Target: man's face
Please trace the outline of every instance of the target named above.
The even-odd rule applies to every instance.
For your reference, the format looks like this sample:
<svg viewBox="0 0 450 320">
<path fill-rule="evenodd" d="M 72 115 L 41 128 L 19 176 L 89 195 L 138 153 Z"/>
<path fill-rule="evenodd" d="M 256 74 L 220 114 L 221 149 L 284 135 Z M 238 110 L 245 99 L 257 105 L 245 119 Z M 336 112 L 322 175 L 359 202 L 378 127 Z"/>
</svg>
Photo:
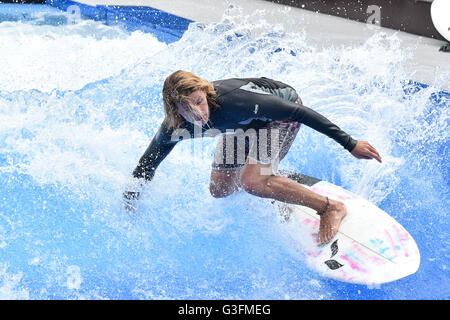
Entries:
<svg viewBox="0 0 450 320">
<path fill-rule="evenodd" d="M 209 108 L 206 96 L 206 93 L 200 90 L 198 90 L 191 93 L 188 97 L 188 99 L 192 108 L 190 107 L 188 102 L 180 103 L 176 103 L 178 110 L 179 114 L 189 122 L 194 124 L 196 122 L 201 122 L 202 125 L 207 123 L 209 119 L 210 114 L 209 113 Z"/>
</svg>

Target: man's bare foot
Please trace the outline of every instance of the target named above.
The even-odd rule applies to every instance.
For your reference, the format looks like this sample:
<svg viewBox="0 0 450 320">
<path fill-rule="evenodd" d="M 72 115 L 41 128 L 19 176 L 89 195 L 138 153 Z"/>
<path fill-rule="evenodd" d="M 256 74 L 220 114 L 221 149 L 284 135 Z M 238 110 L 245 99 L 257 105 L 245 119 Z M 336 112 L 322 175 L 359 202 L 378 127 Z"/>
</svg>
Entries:
<svg viewBox="0 0 450 320">
<path fill-rule="evenodd" d="M 339 226 L 342 220 L 347 214 L 347 210 L 345 206 L 342 202 L 330 200 L 330 204 L 328 210 L 321 216 L 320 221 L 318 240 L 319 246 L 330 242 L 338 231 Z"/>
</svg>

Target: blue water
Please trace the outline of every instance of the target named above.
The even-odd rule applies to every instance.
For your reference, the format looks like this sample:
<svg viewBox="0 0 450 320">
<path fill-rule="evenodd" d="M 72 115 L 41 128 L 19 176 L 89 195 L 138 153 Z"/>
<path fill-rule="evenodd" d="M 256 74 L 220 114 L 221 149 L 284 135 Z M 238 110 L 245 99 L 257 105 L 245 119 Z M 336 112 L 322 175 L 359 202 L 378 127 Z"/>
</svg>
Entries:
<svg viewBox="0 0 450 320">
<path fill-rule="evenodd" d="M 7 299 L 448 299 L 450 295 L 448 264 L 449 151 L 449 94 L 439 89 L 448 83 L 449 70 L 439 70 L 432 85 L 424 86 L 410 82 L 413 76 L 407 67 L 411 62 L 411 51 L 402 51 L 397 36 L 378 32 L 358 46 L 321 48 L 312 44 L 306 33 L 292 34 L 265 24 L 256 13 L 252 18 L 230 9 L 220 24 L 192 24 L 180 40 L 169 45 L 159 42 L 152 35 L 120 30 L 89 21 L 57 25 L 23 21 L 0 22 L 0 40 L 7 44 L 0 49 L 2 57 L 23 57 L 9 60 L 0 81 L 0 298 Z M 131 183 L 130 174 L 164 118 L 161 96 L 162 83 L 167 75 L 178 69 L 189 70 L 209 80 L 233 77 L 267 76 L 289 83 L 299 91 L 305 104 L 322 113 L 356 138 L 370 141 L 383 157 L 383 164 L 355 159 L 333 141 L 306 127 L 302 128 L 290 152 L 281 164 L 281 169 L 292 169 L 336 183 L 371 200 L 401 223 L 416 240 L 421 254 L 421 264 L 417 273 L 401 280 L 375 287 L 348 284 L 324 278 L 307 268 L 302 255 L 290 240 L 270 201 L 239 192 L 225 199 L 215 199 L 209 195 L 209 174 L 215 142 L 212 138 L 180 143 L 159 167 L 154 179 L 145 189 L 137 214 L 131 216 L 123 210 L 120 200 L 122 191 Z M 30 45 L 41 48 L 40 60 L 28 65 Z M 133 57 L 134 50 L 120 52 L 118 48 L 134 48 L 139 45 L 146 46 Z"/>
</svg>

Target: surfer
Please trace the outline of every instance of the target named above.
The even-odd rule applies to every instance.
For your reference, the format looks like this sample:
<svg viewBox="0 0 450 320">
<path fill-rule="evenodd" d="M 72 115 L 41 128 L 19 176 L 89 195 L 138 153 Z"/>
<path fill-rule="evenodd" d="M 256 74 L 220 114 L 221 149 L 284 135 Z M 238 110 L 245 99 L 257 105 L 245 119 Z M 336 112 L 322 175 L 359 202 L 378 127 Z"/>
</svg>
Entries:
<svg viewBox="0 0 450 320">
<path fill-rule="evenodd" d="M 142 182 L 151 181 L 158 166 L 179 141 L 188 138 L 220 135 L 216 146 L 210 179 L 210 192 L 213 197 L 225 197 L 240 189 L 257 196 L 309 207 L 315 210 L 320 217 L 318 240 L 319 245 L 327 243 L 334 237 L 342 220 L 347 212 L 345 205 L 341 202 L 316 194 L 293 180 L 279 174 L 277 166 L 287 153 L 295 138 L 302 123 L 332 138 L 357 158 L 382 160 L 377 151 L 366 141 L 357 141 L 323 116 L 304 105 L 294 88 L 282 82 L 266 78 L 236 78 L 209 82 L 190 72 L 179 70 L 166 77 L 162 91 L 165 114 L 165 119 L 133 172 L 133 176 Z M 126 190 L 124 194 L 125 208 L 133 211 L 140 194 L 140 190 Z"/>
</svg>

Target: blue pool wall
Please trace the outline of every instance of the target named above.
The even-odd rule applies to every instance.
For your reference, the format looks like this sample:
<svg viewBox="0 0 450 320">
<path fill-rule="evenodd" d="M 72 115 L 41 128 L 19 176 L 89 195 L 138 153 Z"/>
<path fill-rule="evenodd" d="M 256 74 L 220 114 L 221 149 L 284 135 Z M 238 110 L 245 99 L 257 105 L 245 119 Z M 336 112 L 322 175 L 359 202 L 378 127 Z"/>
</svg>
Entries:
<svg viewBox="0 0 450 320">
<path fill-rule="evenodd" d="M 92 6 L 69 0 L 46 0 L 47 4 L 64 11 L 68 11 L 69 7 L 74 5 L 79 7 L 80 11 L 81 17 L 91 19 L 97 21 L 101 21 L 107 25 L 119 25 L 129 31 L 134 31 L 139 30 L 143 32 L 151 33 L 156 36 L 159 41 L 167 43 L 171 43 L 179 40 L 187 29 L 192 20 L 177 16 L 154 8 L 141 6 L 110 6 L 100 5 Z"/>
</svg>

